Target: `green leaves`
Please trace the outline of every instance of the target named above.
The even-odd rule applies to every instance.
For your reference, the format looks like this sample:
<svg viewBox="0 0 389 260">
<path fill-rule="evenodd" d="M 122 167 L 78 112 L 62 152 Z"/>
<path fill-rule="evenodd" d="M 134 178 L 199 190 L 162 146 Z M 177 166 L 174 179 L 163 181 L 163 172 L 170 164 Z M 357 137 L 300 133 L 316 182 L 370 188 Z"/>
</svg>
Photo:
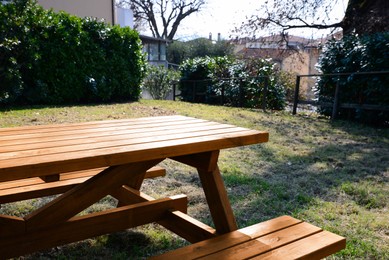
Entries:
<svg viewBox="0 0 389 260">
<path fill-rule="evenodd" d="M 149 65 L 147 71 L 147 75 L 144 80 L 142 84 L 142 88 L 148 91 L 153 98 L 157 100 L 162 100 L 166 98 L 169 93 L 172 89 L 174 82 L 177 82 L 180 78 L 180 72 L 173 69 L 168 69 L 164 66 L 160 65 L 161 66 L 155 66 Z"/>
<path fill-rule="evenodd" d="M 262 106 L 262 96 L 266 94 L 266 108 L 278 110 L 285 106 L 285 87 L 280 80 L 274 64 L 269 60 L 263 60 L 261 59 L 242 61 L 226 57 L 206 57 L 186 60 L 180 67 L 182 73 L 181 88 L 181 95 L 185 101 L 200 102 L 214 104 L 224 104 L 234 106 L 252 107 L 257 108 Z"/>
<path fill-rule="evenodd" d="M 142 53 L 138 33 L 128 28 L 113 27 L 90 18 L 82 19 L 63 12 L 57 13 L 45 10 L 31 0 L 25 0 L 0 5 L 0 54 L 0 104 L 58 104 L 71 103 L 108 102 L 131 100 L 137 100 L 140 95 L 140 84 L 144 76 L 145 62 Z"/>
<path fill-rule="evenodd" d="M 333 40 L 328 42 L 320 59 L 319 64 L 319 68 L 324 74 L 339 73 L 371 72 L 384 71 L 389 71 L 389 32 L 363 36 L 353 35 L 346 36 L 340 41 Z M 360 75 L 352 74 L 343 76 L 328 76 L 320 77 L 317 83 L 317 92 L 319 96 L 319 101 L 332 101 L 334 96 L 337 81 L 341 89 L 340 102 L 345 103 L 383 105 L 389 106 L 389 74 Z M 350 117 L 354 119 L 359 119 L 365 122 L 382 124 L 389 120 L 389 113 L 377 111 L 347 111 L 343 109 L 340 112 L 340 117 Z M 324 114 L 330 115 L 332 111 L 323 109 L 320 111 Z"/>
</svg>

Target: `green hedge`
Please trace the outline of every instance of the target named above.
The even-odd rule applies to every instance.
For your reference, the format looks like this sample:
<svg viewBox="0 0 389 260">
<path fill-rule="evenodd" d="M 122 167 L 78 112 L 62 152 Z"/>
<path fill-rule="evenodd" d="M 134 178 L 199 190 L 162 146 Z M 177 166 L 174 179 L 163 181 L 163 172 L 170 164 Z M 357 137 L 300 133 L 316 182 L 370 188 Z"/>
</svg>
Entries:
<svg viewBox="0 0 389 260">
<path fill-rule="evenodd" d="M 180 83 L 181 96 L 184 101 L 205 103 L 212 104 L 222 104 L 232 106 L 258 108 L 262 107 L 262 100 L 266 84 L 266 109 L 282 110 L 285 106 L 285 87 L 274 64 L 270 60 L 260 59 L 256 59 L 243 61 L 225 57 L 205 57 L 186 60 L 180 67 L 183 76 Z"/>
<path fill-rule="evenodd" d="M 317 93 L 320 101 L 333 103 L 336 85 L 338 81 L 340 91 L 339 98 L 339 103 L 367 104 L 372 105 L 389 106 L 389 74 L 356 75 L 355 72 L 370 72 L 389 71 L 389 32 L 371 35 L 363 36 L 354 35 L 346 36 L 341 40 L 333 40 L 328 42 L 319 61 L 319 68 L 323 74 L 340 73 L 352 73 L 354 74 L 343 76 L 333 76 L 321 77 L 317 83 Z M 350 109 L 340 109 L 338 117 L 342 118 L 351 119 L 367 123 L 380 124 L 389 124 L 389 111 Z M 331 115 L 333 109 L 327 108 L 321 108 L 320 113 L 327 115 Z"/>
<path fill-rule="evenodd" d="M 136 31 L 126 28 L 113 27 L 93 19 L 82 19 L 62 12 L 56 13 L 51 10 L 45 10 L 31 0 L 17 0 L 10 3 L 0 5 L 0 85 L 0 104 L 54 104 L 125 101 L 138 100 L 140 93 L 140 84 L 144 76 L 145 62 L 141 49 L 140 39 Z"/>
</svg>

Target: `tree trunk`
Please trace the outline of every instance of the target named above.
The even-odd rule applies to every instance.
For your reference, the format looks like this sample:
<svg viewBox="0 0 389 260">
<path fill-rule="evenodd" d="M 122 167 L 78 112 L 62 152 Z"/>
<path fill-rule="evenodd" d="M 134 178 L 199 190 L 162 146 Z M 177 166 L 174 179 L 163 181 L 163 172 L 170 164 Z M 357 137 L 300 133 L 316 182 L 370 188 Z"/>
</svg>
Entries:
<svg viewBox="0 0 389 260">
<path fill-rule="evenodd" d="M 361 35 L 366 34 L 370 34 L 374 33 L 379 32 L 389 31 L 389 0 L 349 0 L 345 15 L 342 24 L 343 32 L 345 35 L 354 32 Z"/>
</svg>

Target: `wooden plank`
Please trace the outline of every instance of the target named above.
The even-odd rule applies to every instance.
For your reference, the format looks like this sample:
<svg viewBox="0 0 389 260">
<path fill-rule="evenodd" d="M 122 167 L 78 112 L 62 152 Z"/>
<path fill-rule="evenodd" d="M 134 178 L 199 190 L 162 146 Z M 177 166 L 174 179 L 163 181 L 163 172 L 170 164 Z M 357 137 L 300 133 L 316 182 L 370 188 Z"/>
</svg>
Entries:
<svg viewBox="0 0 389 260">
<path fill-rule="evenodd" d="M 61 125 L 51 125 L 56 126 L 46 130 L 33 127 L 28 130 L 18 130 L 21 128 L 9 128 L 9 131 L 0 135 L 0 140 L 9 140 L 17 138 L 23 139 L 30 138 L 38 138 L 44 136 L 52 136 L 52 137 L 64 135 L 77 134 L 84 134 L 96 132 L 115 130 L 125 129 L 129 130 L 133 130 L 145 128 L 151 128 L 172 125 L 180 125 L 201 123 L 210 122 L 205 120 L 193 118 L 185 118 L 187 119 L 175 120 L 160 120 L 152 122 L 140 122 L 136 124 L 128 122 L 117 121 L 116 123 L 108 124 L 110 125 L 104 124 L 97 125 L 93 127 L 82 127 L 72 126 L 63 128 Z"/>
<path fill-rule="evenodd" d="M 99 167 L 103 167 L 139 161 L 179 156 L 192 153 L 199 153 L 218 149 L 222 149 L 264 142 L 268 141 L 268 133 L 252 130 L 246 130 L 234 133 L 230 133 L 215 135 L 164 141 L 142 144 L 118 147 L 114 149 L 110 148 L 97 149 L 91 154 L 85 151 L 73 152 L 65 153 L 60 155 L 61 160 L 57 160 L 59 155 L 55 155 L 36 156 L 31 158 L 15 159 L 10 159 L 2 162 L 0 170 L 0 181 L 4 181 L 51 174 L 53 172 L 67 172 Z"/>
<path fill-rule="evenodd" d="M 193 259 L 220 251 L 233 246 L 271 233 L 300 223 L 303 221 L 287 216 L 281 216 L 258 224 L 225 234 L 221 235 L 217 237 L 200 242 L 168 252 L 162 255 L 152 257 L 151 259 L 174 259 L 176 258 L 182 260 L 189 259 Z"/>
<path fill-rule="evenodd" d="M 29 199 L 53 195 L 63 193 L 71 189 L 76 185 L 84 182 L 93 176 L 101 172 L 104 168 L 90 170 L 77 172 L 61 174 L 60 179 L 62 180 L 51 183 L 45 183 L 39 178 L 32 178 L 20 180 L 0 183 L 0 204 Z M 150 168 L 146 173 L 145 178 L 153 178 L 165 176 L 166 172 L 164 168 L 157 166 Z"/>
<path fill-rule="evenodd" d="M 142 125 L 150 123 L 166 122 L 179 121 L 183 120 L 186 121 L 193 118 L 177 115 L 167 116 L 149 117 L 139 118 L 125 119 L 111 120 L 93 121 L 77 123 L 57 124 L 37 125 L 23 126 L 0 128 L 0 135 L 5 135 L 18 133 L 22 134 L 31 132 L 30 133 L 46 131 L 56 131 L 59 129 L 69 130 L 76 129 L 83 129 L 94 128 L 110 126 L 121 124 Z"/>
<path fill-rule="evenodd" d="M 90 214 L 85 216 L 75 217 L 65 222 L 59 223 L 46 229 L 42 229 L 34 231 L 28 231 L 23 234 L 15 236 L 11 236 L 4 238 L 0 238 L 0 254 L 2 258 L 8 258 L 22 255 L 36 251 L 100 235 L 123 230 L 145 224 L 157 221 L 162 218 L 169 209 L 185 211 L 187 206 L 187 199 L 185 195 L 180 195 L 148 202 L 144 202 L 136 205 L 131 205 L 102 212 Z"/>
<path fill-rule="evenodd" d="M 92 138 L 99 140 L 99 138 L 108 137 L 115 138 L 117 135 L 119 140 L 122 135 L 132 135 L 133 139 L 137 134 L 148 133 L 152 134 L 156 132 L 170 131 L 179 130 L 184 131 L 184 129 L 190 131 L 192 128 L 196 130 L 200 127 L 204 128 L 208 126 L 212 128 L 212 126 L 220 128 L 224 127 L 228 127 L 228 125 L 223 125 L 221 126 L 211 122 L 200 122 L 193 124 L 187 123 L 183 125 L 178 122 L 174 123 L 165 123 L 157 124 L 153 127 L 149 126 L 139 127 L 127 126 L 103 129 L 104 128 L 91 129 L 87 131 L 79 132 L 74 131 L 72 132 L 59 132 L 55 135 L 51 135 L 43 133 L 37 134 L 33 136 L 25 136 L 22 138 L 19 136 L 13 136 L 11 135 L 1 138 L 6 140 L 0 140 L 2 144 L 1 152 L 6 152 L 13 149 L 16 150 L 22 145 L 26 145 L 30 147 L 38 146 L 38 148 L 44 147 L 46 145 L 57 145 L 51 142 L 62 142 L 60 145 L 61 147 L 65 141 L 71 142 L 75 142 L 75 140 L 82 140 Z"/>
<path fill-rule="evenodd" d="M 0 152 L 2 153 L 26 150 L 40 149 L 58 147 L 81 144 L 109 141 L 124 140 L 138 138 L 164 135 L 168 133 L 171 134 L 176 134 L 184 132 L 190 132 L 205 131 L 214 129 L 233 128 L 233 126 L 217 124 L 215 123 L 201 123 L 203 124 L 190 125 L 186 125 L 186 127 L 170 125 L 165 127 L 159 127 L 158 129 L 152 128 L 132 130 L 122 130 L 106 132 L 100 132 L 81 135 L 65 135 L 58 137 L 49 137 L 45 136 L 40 138 L 6 141 L 1 141 L 2 145 L 0 148 Z"/>
<path fill-rule="evenodd" d="M 162 177 L 166 175 L 166 169 L 163 168 L 159 166 L 153 166 L 153 167 L 146 171 L 145 179 L 150 179 L 160 177 Z"/>
<path fill-rule="evenodd" d="M 295 242 L 276 249 L 264 254 L 252 258 L 250 259 L 267 260 L 296 259 L 305 259 L 309 260 L 322 259 L 341 250 L 345 248 L 346 244 L 346 239 L 342 237 L 327 231 L 324 231 L 302 239 Z"/>
<path fill-rule="evenodd" d="M 285 215 L 272 219 L 247 227 L 238 230 L 240 231 L 240 232 L 249 236 L 254 239 L 282 229 L 293 226 L 302 222 L 301 220 L 294 218 L 290 216 Z"/>
<path fill-rule="evenodd" d="M 227 259 L 247 259 L 252 257 L 272 250 L 276 248 L 281 247 L 290 243 L 301 239 L 321 231 L 321 229 L 305 222 L 289 227 L 249 241 L 225 249 L 221 251 L 217 252 L 213 254 L 204 256 L 197 259 L 206 259 L 210 260 Z"/>
<path fill-rule="evenodd" d="M 19 180 L 14 181 L 0 182 L 0 191 L 15 188 L 30 187 L 36 185 L 46 183 L 40 178 L 35 178 L 30 178 Z M 58 182 L 86 177 L 91 177 L 103 171 L 106 167 L 101 168 L 87 170 L 64 173 L 60 174 L 60 179 Z M 165 176 L 166 172 L 165 169 L 159 166 L 155 166 L 148 170 L 146 174 L 145 178 L 152 178 Z"/>
<path fill-rule="evenodd" d="M 66 192 L 70 189 L 74 187 L 78 184 L 84 182 L 91 177 L 81 177 L 77 179 L 72 179 L 63 181 L 48 183 L 44 183 L 27 186 L 16 188 L 11 188 L 4 190 L 0 190 L 0 204 L 7 203 L 29 199 L 42 197 L 59 194 Z"/>
<path fill-rule="evenodd" d="M 24 219 L 26 220 L 26 230 L 32 230 L 37 229 L 64 221 L 74 216 L 83 210 L 107 195 L 113 190 L 124 184 L 129 178 L 134 179 L 134 184 L 137 186 L 143 180 L 147 170 L 161 161 L 159 160 L 158 160 L 141 163 L 135 163 L 111 167 L 105 170 L 99 174 L 91 178 L 58 197 L 42 207 L 26 216 Z"/>
<path fill-rule="evenodd" d="M 58 174 L 54 174 L 50 175 L 42 176 L 38 177 L 40 178 L 45 182 L 54 182 L 59 181 L 60 177 L 60 175 Z"/>
<path fill-rule="evenodd" d="M 193 243 L 214 237 L 216 233 L 216 230 L 209 226 L 187 215 L 185 211 L 169 211 L 162 220 L 156 222 L 161 225 L 180 236 L 188 241 Z M 129 187 L 122 187 L 121 189 L 117 190 L 114 193 L 110 194 L 120 201 L 120 205 L 132 204 L 147 201 L 153 201 L 153 198 L 137 190 L 133 189 Z"/>
<path fill-rule="evenodd" d="M 171 251 L 161 255 L 151 257 L 150 260 L 163 260 L 178 259 L 183 260 L 196 259 L 204 255 L 205 255 L 222 250 L 226 247 L 235 245 L 236 244 L 242 243 L 251 239 L 251 238 L 244 234 L 238 231 L 234 231 L 225 234 L 190 245 L 185 247 L 179 248 L 173 251 Z"/>
<path fill-rule="evenodd" d="M 16 234 L 24 233 L 25 229 L 25 224 L 23 219 L 19 217 L 9 216 L 0 214 L 0 237 L 13 236 Z"/>
<path fill-rule="evenodd" d="M 113 139 L 104 141 L 96 139 L 95 142 L 81 143 L 72 141 L 59 146 L 51 147 L 45 147 L 27 150 L 24 148 L 17 151 L 0 153 L 0 161 L 10 158 L 14 159 L 27 157 L 74 152 L 81 151 L 117 147 L 147 143 L 180 139 L 198 137 L 212 135 L 236 133 L 246 129 L 234 127 L 236 128 L 230 128 L 212 129 L 208 129 L 205 131 L 201 131 L 191 132 L 190 130 L 182 132 L 173 131 L 172 133 L 168 131 L 163 131 L 151 136 L 147 135 L 140 137 L 139 135 L 127 136 L 127 138 L 122 137 L 118 140 Z"/>
<path fill-rule="evenodd" d="M 142 202 L 151 201 L 155 200 L 154 198 L 143 193 L 136 189 L 134 189 L 125 185 L 124 185 L 118 189 L 112 190 L 110 194 L 112 196 L 119 200 L 119 202 L 123 205 L 129 205 Z"/>
<path fill-rule="evenodd" d="M 207 152 L 195 154 L 173 157 L 171 159 L 199 169 L 201 169 L 205 171 L 213 171 L 217 165 L 218 156 L 213 156 L 212 158 L 212 153 L 213 151 L 209 152 Z M 210 158 L 214 159 L 211 162 Z M 215 152 L 218 153 L 218 151 Z"/>
<path fill-rule="evenodd" d="M 186 214 L 182 211 L 169 211 L 162 220 L 157 221 L 157 223 L 188 241 L 194 243 L 215 237 L 216 233 L 215 229 L 193 218 Z"/>
<path fill-rule="evenodd" d="M 203 161 L 198 163 L 206 166 L 206 168 L 197 168 L 202 185 L 206 198 L 212 217 L 216 229 L 219 234 L 223 234 L 237 229 L 237 225 L 227 194 L 224 183 L 217 165 L 218 155 L 219 157 L 219 151 L 214 151 L 209 154 L 208 158 L 204 157 Z"/>
</svg>

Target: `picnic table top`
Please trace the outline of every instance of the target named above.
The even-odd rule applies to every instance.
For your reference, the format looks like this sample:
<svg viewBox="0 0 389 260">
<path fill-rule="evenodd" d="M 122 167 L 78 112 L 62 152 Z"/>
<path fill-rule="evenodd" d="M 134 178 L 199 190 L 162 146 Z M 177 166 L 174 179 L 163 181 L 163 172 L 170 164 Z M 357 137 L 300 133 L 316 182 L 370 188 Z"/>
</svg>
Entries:
<svg viewBox="0 0 389 260">
<path fill-rule="evenodd" d="M 6 128 L 0 128 L 0 181 L 6 181 L 32 177 L 51 175 L 66 172 L 118 165 L 123 164 L 211 151 L 264 142 L 268 141 L 268 132 L 252 130 L 236 126 L 183 116 L 161 116 L 142 118 L 55 125 L 43 125 Z"/>
</svg>

